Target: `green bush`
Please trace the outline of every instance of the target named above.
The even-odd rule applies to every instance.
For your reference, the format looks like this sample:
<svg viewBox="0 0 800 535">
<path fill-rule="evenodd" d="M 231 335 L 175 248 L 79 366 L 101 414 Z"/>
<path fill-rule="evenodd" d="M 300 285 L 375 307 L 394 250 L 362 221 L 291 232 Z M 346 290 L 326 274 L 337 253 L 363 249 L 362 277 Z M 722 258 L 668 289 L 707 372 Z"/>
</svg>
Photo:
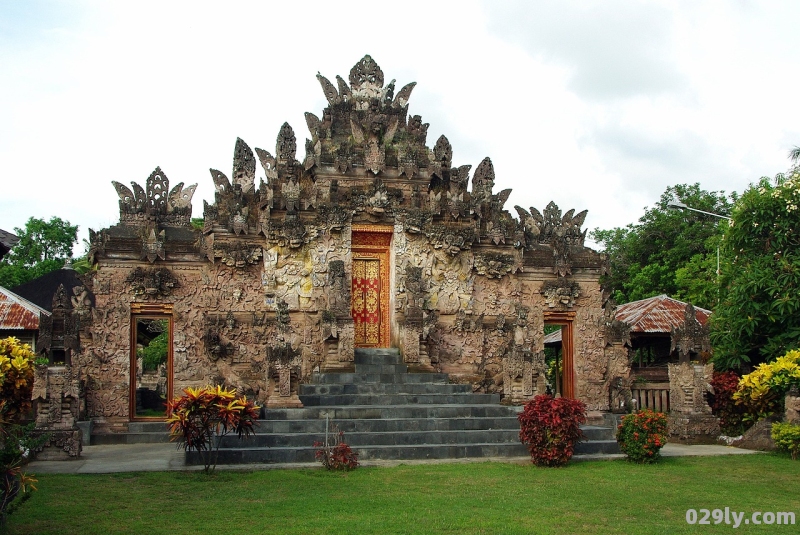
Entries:
<svg viewBox="0 0 800 535">
<path fill-rule="evenodd" d="M 788 423 L 780 423 L 778 422 L 773 424 L 771 434 L 772 437 L 778 450 L 790 453 L 793 460 L 796 460 L 800 449 L 800 425 Z"/>
<path fill-rule="evenodd" d="M 622 417 L 622 423 L 618 426 L 617 439 L 620 449 L 630 461 L 638 463 L 651 463 L 657 461 L 660 457 L 660 449 L 666 444 L 667 430 L 667 418 L 665 414 L 655 412 L 649 409 L 645 409 Z"/>
</svg>

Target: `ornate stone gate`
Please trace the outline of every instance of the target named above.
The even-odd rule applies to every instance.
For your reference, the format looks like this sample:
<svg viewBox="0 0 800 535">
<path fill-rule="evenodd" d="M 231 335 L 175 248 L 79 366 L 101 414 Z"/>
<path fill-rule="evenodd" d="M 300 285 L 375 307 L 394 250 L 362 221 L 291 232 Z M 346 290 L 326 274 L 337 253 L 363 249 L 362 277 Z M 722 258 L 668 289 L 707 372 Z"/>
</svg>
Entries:
<svg viewBox="0 0 800 535">
<path fill-rule="evenodd" d="M 521 403 L 546 389 L 543 332 L 546 317 L 568 325 L 572 360 L 567 393 L 585 401 L 591 410 L 607 410 L 613 378 L 627 375 L 627 358 L 615 339 L 598 280 L 606 265 L 604 256 L 584 246 L 586 212 L 563 211 L 552 202 L 542 209 L 515 207 L 517 218 L 504 209 L 511 190 L 494 191 L 495 170 L 489 157 L 476 165 L 453 163 L 451 143 L 444 136 L 427 146 L 427 123 L 407 111 L 415 82 L 397 89 L 369 55 L 352 67 L 348 79 L 317 76 L 329 105 L 319 115 L 305 113 L 309 135 L 299 160 L 295 132 L 287 123 L 280 128 L 273 153 L 236 140 L 231 177 L 212 168 L 215 202 L 204 202 L 202 226 L 191 223 L 193 186 L 174 185 L 158 167 L 143 185 L 113 183 L 119 197 L 120 223 L 91 235 L 90 259 L 95 268 L 86 284 L 96 300 L 91 322 L 81 323 L 81 349 L 72 359 L 86 385 L 87 412 L 101 430 L 122 429 L 133 416 L 131 359 L 136 310 L 152 305 L 166 311 L 172 344 L 163 372 L 174 391 L 208 383 L 225 383 L 271 406 L 298 406 L 297 387 L 316 370 L 349 369 L 356 345 L 398 347 L 411 368 L 446 372 L 452 381 L 471 383 L 476 391 L 500 392 L 508 403 Z M 524 166 L 504 172 L 524 173 Z"/>
</svg>

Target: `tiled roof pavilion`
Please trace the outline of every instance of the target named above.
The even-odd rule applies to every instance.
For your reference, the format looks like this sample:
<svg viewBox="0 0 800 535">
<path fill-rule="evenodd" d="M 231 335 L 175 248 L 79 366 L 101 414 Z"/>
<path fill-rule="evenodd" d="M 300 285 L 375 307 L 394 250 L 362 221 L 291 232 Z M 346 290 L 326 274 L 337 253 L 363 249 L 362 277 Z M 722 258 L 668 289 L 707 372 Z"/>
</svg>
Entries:
<svg viewBox="0 0 800 535">
<path fill-rule="evenodd" d="M 21 297 L 7 289 L 0 287 L 0 330 L 37 330 L 39 327 L 39 320 L 42 315 L 50 316 L 50 313 L 37 305 Z"/>
<path fill-rule="evenodd" d="M 631 329 L 631 333 L 670 333 L 673 328 L 684 324 L 684 316 L 687 303 L 662 295 L 620 305 L 616 310 L 615 319 L 627 323 Z M 705 325 L 712 312 L 698 307 L 694 307 L 696 317 L 701 325 Z"/>
</svg>

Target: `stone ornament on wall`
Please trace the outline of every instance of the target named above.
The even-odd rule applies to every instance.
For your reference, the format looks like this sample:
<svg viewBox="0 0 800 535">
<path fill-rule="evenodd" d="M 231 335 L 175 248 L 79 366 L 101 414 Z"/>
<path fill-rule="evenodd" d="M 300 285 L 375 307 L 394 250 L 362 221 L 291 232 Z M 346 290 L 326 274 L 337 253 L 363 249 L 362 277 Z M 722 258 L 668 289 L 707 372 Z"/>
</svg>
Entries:
<svg viewBox="0 0 800 535">
<path fill-rule="evenodd" d="M 146 181 L 146 190 L 135 182 L 131 183 L 133 191 L 117 181 L 111 181 L 119 195 L 120 221 L 130 224 L 144 224 L 149 221 L 153 221 L 170 226 L 188 226 L 191 218 L 191 200 L 197 185 L 192 185 L 184 189 L 183 182 L 179 183 L 170 191 L 169 186 L 169 180 L 158 166 Z"/>
<path fill-rule="evenodd" d="M 137 297 L 152 298 L 162 298 L 170 296 L 175 289 L 180 287 L 179 281 L 168 268 L 156 268 L 152 269 L 140 268 L 135 268 L 126 279 L 132 294 Z"/>
<path fill-rule="evenodd" d="M 672 328 L 671 333 L 671 352 L 677 351 L 679 356 L 680 362 L 689 362 L 692 355 L 706 354 L 710 353 L 711 349 L 708 325 L 702 325 L 697 319 L 696 311 L 691 303 L 687 303 L 684 313 L 684 323 L 677 327 Z"/>
<path fill-rule="evenodd" d="M 555 308 L 564 309 L 573 308 L 575 304 L 575 299 L 581 295 L 580 285 L 575 281 L 560 277 L 556 280 L 545 281 L 542 286 L 541 292 L 544 297 L 548 308 Z"/>
</svg>

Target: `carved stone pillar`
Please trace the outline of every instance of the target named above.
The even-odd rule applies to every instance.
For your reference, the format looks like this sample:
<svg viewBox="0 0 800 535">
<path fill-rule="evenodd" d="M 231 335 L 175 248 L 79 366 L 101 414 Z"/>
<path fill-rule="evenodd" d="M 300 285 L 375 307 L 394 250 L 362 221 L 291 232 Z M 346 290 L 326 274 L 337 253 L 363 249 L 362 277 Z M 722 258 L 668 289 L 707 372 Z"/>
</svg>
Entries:
<svg viewBox="0 0 800 535">
<path fill-rule="evenodd" d="M 719 420 L 713 415 L 705 396 L 710 387 L 709 382 L 713 372 L 713 364 L 695 365 L 684 362 L 677 364 L 669 364 L 670 394 L 670 401 L 671 411 L 669 417 L 669 429 L 670 437 L 679 441 L 692 443 L 705 442 L 714 442 L 720 434 Z"/>
<path fill-rule="evenodd" d="M 303 405 L 299 398 L 298 391 L 301 368 L 301 353 L 293 348 L 290 343 L 279 340 L 274 346 L 267 348 L 268 373 L 268 389 L 267 408 L 276 408 L 302 407 Z"/>
<path fill-rule="evenodd" d="M 50 368 L 46 366 L 36 366 L 32 398 L 36 403 L 36 434 L 45 434 L 50 438 L 41 446 L 37 458 L 41 460 L 68 460 L 78 458 L 82 450 L 82 439 L 81 432 L 77 425 L 79 414 L 81 385 L 76 373 L 71 366 L 55 367 Z"/>
</svg>

